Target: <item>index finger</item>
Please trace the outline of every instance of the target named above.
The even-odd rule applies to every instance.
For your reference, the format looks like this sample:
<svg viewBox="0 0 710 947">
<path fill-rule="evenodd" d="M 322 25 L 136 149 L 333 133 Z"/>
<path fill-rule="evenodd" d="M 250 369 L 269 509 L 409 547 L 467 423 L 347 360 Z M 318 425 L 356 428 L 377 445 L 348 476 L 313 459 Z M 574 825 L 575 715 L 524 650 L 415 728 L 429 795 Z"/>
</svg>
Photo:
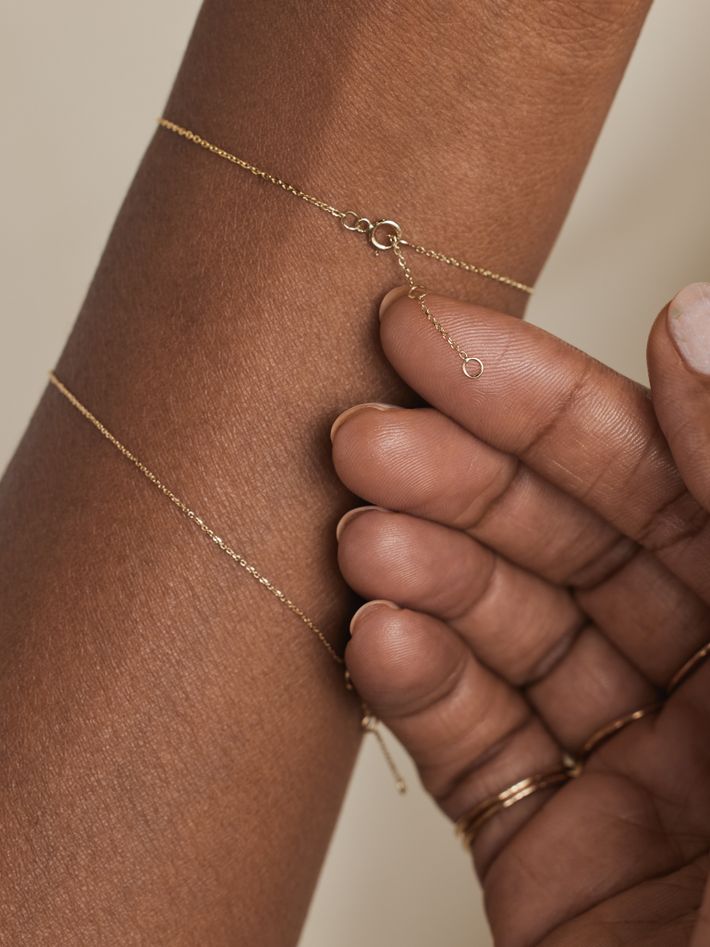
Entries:
<svg viewBox="0 0 710 947">
<path fill-rule="evenodd" d="M 461 359 L 427 321 L 417 301 L 405 295 L 388 300 L 381 314 L 381 340 L 386 355 L 400 376 L 428 402 L 488 443 L 520 458 L 522 462 L 599 513 L 622 532 L 654 553 L 689 586 L 710 602 L 708 566 L 710 559 L 710 528 L 707 514 L 685 488 L 655 417 L 647 390 L 540 328 L 475 305 L 428 293 L 425 301 L 438 321 L 469 356 L 481 359 L 485 370 L 479 379 L 465 376 Z"/>
</svg>

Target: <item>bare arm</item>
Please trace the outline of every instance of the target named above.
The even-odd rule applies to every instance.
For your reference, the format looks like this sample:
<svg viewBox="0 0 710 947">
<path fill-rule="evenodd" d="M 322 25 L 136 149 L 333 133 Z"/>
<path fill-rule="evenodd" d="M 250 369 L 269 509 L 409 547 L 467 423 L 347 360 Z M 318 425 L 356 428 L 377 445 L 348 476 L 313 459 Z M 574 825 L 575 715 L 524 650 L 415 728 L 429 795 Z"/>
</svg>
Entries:
<svg viewBox="0 0 710 947">
<path fill-rule="evenodd" d="M 212 548 L 50 389 L 42 401 L 0 488 L 2 772 L 0 902 L 7 944 L 290 944 L 297 937 L 358 745 L 357 717 L 328 658 L 294 617 Z M 334 415 L 352 401 L 410 399 L 374 346 L 376 299 L 400 277 L 391 255 L 378 256 L 319 212 L 163 131 L 157 132 L 135 178 L 58 369 L 59 376 L 170 485 L 315 618 L 341 648 L 347 596 L 335 570 L 333 524 L 349 500 L 330 473 L 327 428 Z M 489 0 L 468 4 L 225 3 L 207 0 L 165 114 L 338 206 L 399 218 L 417 240 L 533 282 L 561 224 L 642 22 L 647 3 L 527 3 Z M 521 294 L 416 258 L 416 274 L 440 291 L 522 313 Z"/>
</svg>

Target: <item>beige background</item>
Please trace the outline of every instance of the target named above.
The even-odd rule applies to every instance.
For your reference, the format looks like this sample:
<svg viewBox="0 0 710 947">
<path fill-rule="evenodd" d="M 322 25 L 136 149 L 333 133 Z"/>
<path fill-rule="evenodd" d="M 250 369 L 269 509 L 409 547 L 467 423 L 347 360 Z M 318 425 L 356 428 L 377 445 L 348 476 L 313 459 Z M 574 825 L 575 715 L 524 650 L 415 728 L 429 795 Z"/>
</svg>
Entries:
<svg viewBox="0 0 710 947">
<path fill-rule="evenodd" d="M 0 329 L 0 467 L 8 460 L 74 319 L 111 224 L 167 94 L 198 7 L 198 0 L 158 0 L 107 4 L 89 0 L 37 4 L 4 0 L 1 15 L 0 81 L 3 120 L 2 243 L 4 312 Z M 705 0 L 660 0 L 651 15 L 579 195 L 529 312 L 531 318 L 626 373 L 643 379 L 645 337 L 650 322 L 663 303 L 686 282 L 710 278 L 710 55 L 710 4 Z M 488 945 L 478 895 L 467 864 L 444 821 L 416 787 L 404 801 L 396 796 L 379 755 L 368 745 L 362 755 L 300 947 Z"/>
</svg>

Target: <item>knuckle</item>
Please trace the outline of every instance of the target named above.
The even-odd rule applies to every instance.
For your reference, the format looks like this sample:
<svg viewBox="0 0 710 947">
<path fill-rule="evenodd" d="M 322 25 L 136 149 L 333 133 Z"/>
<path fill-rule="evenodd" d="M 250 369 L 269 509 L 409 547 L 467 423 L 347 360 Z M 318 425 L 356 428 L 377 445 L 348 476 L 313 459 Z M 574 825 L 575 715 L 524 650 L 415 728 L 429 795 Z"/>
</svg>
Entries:
<svg viewBox="0 0 710 947">
<path fill-rule="evenodd" d="M 565 576 L 565 582 L 575 589 L 588 592 L 614 580 L 630 563 L 639 552 L 640 548 L 634 541 L 621 534 L 612 536 L 606 547 L 595 552 L 594 556 L 579 566 Z"/>
<path fill-rule="evenodd" d="M 710 520 L 710 513 L 701 507 L 684 486 L 681 490 L 652 512 L 639 531 L 638 539 L 641 544 L 655 554 L 662 554 L 693 541 L 705 531 Z"/>
</svg>

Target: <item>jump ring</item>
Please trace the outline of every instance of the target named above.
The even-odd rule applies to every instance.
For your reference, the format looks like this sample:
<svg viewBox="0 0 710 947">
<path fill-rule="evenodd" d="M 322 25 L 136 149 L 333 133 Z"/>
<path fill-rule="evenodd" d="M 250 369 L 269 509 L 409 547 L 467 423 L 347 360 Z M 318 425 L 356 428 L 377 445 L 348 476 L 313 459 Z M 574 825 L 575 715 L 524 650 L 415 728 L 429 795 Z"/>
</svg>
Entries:
<svg viewBox="0 0 710 947">
<path fill-rule="evenodd" d="M 349 210 L 342 215 L 341 221 L 344 228 L 354 232 L 365 233 L 370 233 L 374 226 L 368 218 L 358 215 L 355 211 Z M 345 220 L 349 217 L 353 218 L 353 222 L 349 223 Z"/>
<path fill-rule="evenodd" d="M 484 365 L 480 358 L 468 356 L 463 359 L 462 369 L 464 374 L 469 378 L 474 380 L 479 378 L 482 376 L 484 369 Z M 477 370 L 469 370 L 470 365 L 478 366 Z"/>
<path fill-rule="evenodd" d="M 343 227 L 351 231 L 357 231 L 358 229 L 357 224 L 360 218 L 358 214 L 351 210 L 347 210 L 349 211 L 344 212 L 342 219 L 341 217 Z M 346 222 L 346 218 L 351 217 L 354 219 L 355 223 L 354 225 Z"/>
</svg>

